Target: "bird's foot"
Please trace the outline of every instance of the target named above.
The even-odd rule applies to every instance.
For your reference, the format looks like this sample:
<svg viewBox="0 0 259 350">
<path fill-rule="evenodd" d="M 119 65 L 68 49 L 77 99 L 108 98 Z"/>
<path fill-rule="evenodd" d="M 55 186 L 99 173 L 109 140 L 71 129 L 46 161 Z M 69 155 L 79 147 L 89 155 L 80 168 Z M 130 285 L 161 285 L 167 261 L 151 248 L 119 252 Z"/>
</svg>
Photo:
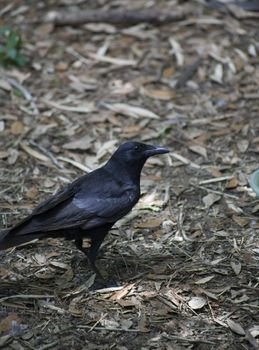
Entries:
<svg viewBox="0 0 259 350">
<path fill-rule="evenodd" d="M 92 291 L 93 291 L 101 289 L 111 288 L 115 287 L 119 287 L 119 283 L 113 279 L 106 280 L 104 279 L 97 278 L 94 282 L 92 286 L 88 289 Z"/>
</svg>

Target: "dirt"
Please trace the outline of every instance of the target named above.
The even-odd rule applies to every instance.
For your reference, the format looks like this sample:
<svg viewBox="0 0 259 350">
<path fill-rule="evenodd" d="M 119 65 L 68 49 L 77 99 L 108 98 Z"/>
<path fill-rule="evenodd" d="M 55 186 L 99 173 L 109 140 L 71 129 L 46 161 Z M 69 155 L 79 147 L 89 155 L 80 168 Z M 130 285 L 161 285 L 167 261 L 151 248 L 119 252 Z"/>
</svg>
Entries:
<svg viewBox="0 0 259 350">
<path fill-rule="evenodd" d="M 119 144 L 132 139 L 168 147 L 171 154 L 150 159 L 143 170 L 141 200 L 132 212 L 113 228 L 104 243 L 97 263 L 103 273 L 117 281 L 118 287 L 93 290 L 94 275 L 84 257 L 71 242 L 54 239 L 39 241 L 1 252 L 0 277 L 0 347 L 7 349 L 166 349 L 218 349 L 255 349 L 259 347 L 258 276 L 259 243 L 258 200 L 249 185 L 249 175 L 258 168 L 259 138 L 259 71 L 258 12 L 249 12 L 235 6 L 209 7 L 201 1 L 64 1 L 51 0 L 39 2 L 2 0 L 1 24 L 17 29 L 23 38 L 22 52 L 27 58 L 27 64 L 21 68 L 10 66 L 1 69 L 0 86 L 0 130 L 1 228 L 12 226 L 29 213 L 36 204 L 69 182 L 104 163 Z M 76 10 L 150 9 L 183 14 L 180 19 L 158 25 L 154 23 L 89 23 L 77 26 L 57 26 L 44 20 L 50 11 L 71 13 Z"/>
</svg>

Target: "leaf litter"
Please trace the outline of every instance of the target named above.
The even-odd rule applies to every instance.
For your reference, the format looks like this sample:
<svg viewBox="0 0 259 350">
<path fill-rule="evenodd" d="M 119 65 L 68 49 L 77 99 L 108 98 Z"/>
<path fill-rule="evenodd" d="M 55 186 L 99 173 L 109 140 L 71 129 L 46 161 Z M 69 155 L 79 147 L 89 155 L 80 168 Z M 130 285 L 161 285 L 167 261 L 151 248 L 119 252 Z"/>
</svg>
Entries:
<svg viewBox="0 0 259 350">
<path fill-rule="evenodd" d="M 142 198 L 132 212 L 114 227 L 104 244 L 104 254 L 98 258 L 98 266 L 108 266 L 108 276 L 119 281 L 120 286 L 91 291 L 95 277 L 81 253 L 69 242 L 53 239 L 31 242 L 23 247 L 1 252 L 0 282 L 0 346 L 10 349 L 25 348 L 60 348 L 119 349 L 257 349 L 259 343 L 258 290 L 258 201 L 249 187 L 249 176 L 258 166 L 258 60 L 258 14 L 227 3 L 216 9 L 207 7 L 205 2 L 164 1 L 149 3 L 144 1 L 76 2 L 68 0 L 62 2 L 62 8 L 69 12 L 70 4 L 84 10 L 149 8 L 185 13 L 178 20 L 158 26 L 154 23 L 87 23 L 83 25 L 60 27 L 34 18 L 44 18 L 50 10 L 59 11 L 59 1 L 45 2 L 38 6 L 3 0 L 4 24 L 19 27 L 25 39 L 24 50 L 31 63 L 21 70 L 9 67 L 1 74 L 0 85 L 1 116 L 0 125 L 1 228 L 10 226 L 29 213 L 36 204 L 73 179 L 102 165 L 120 142 L 133 138 L 170 147 L 171 155 L 147 163 L 142 176 Z"/>
</svg>

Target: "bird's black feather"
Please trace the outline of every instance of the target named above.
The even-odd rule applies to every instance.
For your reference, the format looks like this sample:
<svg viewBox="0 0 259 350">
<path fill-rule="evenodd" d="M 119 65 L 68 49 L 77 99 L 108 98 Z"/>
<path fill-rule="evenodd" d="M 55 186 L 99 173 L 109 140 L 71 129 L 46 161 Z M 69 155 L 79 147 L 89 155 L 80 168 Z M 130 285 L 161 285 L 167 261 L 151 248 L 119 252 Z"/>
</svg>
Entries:
<svg viewBox="0 0 259 350">
<path fill-rule="evenodd" d="M 4 249 L 25 243 L 37 238 L 41 239 L 49 237 L 63 237 L 67 239 L 74 239 L 78 247 L 85 252 L 84 248 L 82 248 L 82 240 L 86 237 L 91 238 L 92 243 L 88 255 L 91 263 L 96 272 L 95 261 L 99 247 L 107 233 L 114 223 L 128 213 L 137 202 L 140 196 L 140 174 L 143 166 L 147 158 L 152 155 L 169 152 L 166 149 L 135 142 L 127 142 L 119 147 L 106 164 L 102 167 L 90 173 L 79 178 L 37 206 L 32 213 L 14 227 L 0 233 L 0 250 Z"/>
</svg>

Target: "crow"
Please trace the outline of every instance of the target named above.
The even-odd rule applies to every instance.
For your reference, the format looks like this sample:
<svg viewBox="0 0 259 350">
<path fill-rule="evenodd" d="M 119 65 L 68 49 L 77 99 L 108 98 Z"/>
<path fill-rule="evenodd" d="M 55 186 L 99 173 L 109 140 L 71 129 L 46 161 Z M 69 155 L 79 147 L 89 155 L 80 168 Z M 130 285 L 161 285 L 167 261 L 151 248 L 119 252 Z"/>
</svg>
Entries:
<svg viewBox="0 0 259 350">
<path fill-rule="evenodd" d="M 102 277 L 95 263 L 99 248 L 108 232 L 116 222 L 130 212 L 130 211 L 138 201 L 140 197 L 140 179 L 141 171 L 146 161 L 151 156 L 170 152 L 166 148 L 154 146 L 138 142 L 131 141 L 120 145 L 105 165 L 77 179 L 37 206 L 32 213 L 12 228 L 0 232 L 0 250 L 2 250 L 22 244 L 35 239 L 54 238 L 64 238 L 70 240 L 74 240 L 76 247 L 86 255 L 93 270 L 99 277 Z M 90 246 L 88 249 L 83 247 L 83 238 L 90 238 Z"/>
</svg>

